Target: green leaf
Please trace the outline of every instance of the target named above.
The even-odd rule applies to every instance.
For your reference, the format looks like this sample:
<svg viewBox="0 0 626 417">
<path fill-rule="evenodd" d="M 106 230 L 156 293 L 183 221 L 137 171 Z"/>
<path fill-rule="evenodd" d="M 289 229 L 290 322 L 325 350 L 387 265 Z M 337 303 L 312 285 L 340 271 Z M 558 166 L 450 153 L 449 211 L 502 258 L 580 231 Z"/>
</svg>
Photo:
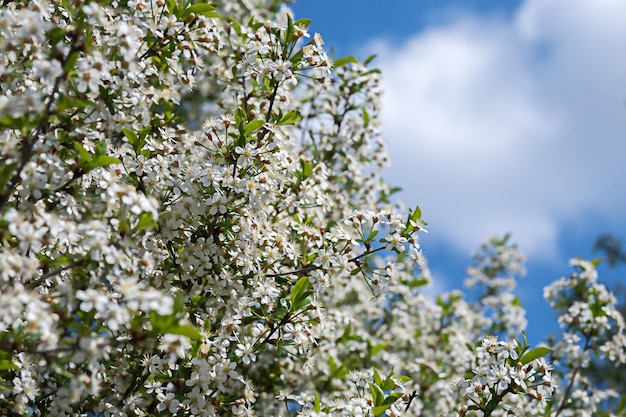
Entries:
<svg viewBox="0 0 626 417">
<path fill-rule="evenodd" d="M 314 391 L 314 409 L 318 414 L 321 410 L 321 400 L 317 392 L 318 391 Z"/>
<path fill-rule="evenodd" d="M 94 159 L 90 162 L 88 164 L 88 169 L 93 169 L 93 168 L 105 166 L 113 164 L 118 164 L 122 162 L 118 158 L 106 155 L 99 155 Z"/>
<path fill-rule="evenodd" d="M 67 60 L 64 66 L 65 73 L 69 73 L 73 70 L 74 70 L 77 60 L 79 56 L 79 52 L 77 51 L 73 51 L 67 59 Z"/>
<path fill-rule="evenodd" d="M 369 114 L 365 108 L 362 108 L 362 113 L 364 128 L 366 128 L 368 127 L 370 122 L 370 118 Z"/>
<path fill-rule="evenodd" d="M 302 18 L 293 23 L 294 26 L 297 26 L 301 28 L 305 28 L 309 27 L 312 21 L 310 20 L 312 19 Z"/>
<path fill-rule="evenodd" d="M 245 111 L 241 108 L 237 108 L 234 113 L 235 122 L 237 127 L 240 132 L 244 132 L 247 119 L 247 115 Z"/>
<path fill-rule="evenodd" d="M 310 177 L 313 171 L 314 164 L 310 162 L 301 159 L 300 162 L 302 173 L 302 179 L 306 179 L 306 178 Z"/>
<path fill-rule="evenodd" d="M 295 310 L 299 310 L 306 302 L 306 300 L 311 291 L 309 291 L 311 284 L 308 277 L 305 276 L 300 278 L 293 287 L 291 297 L 292 306 Z"/>
<path fill-rule="evenodd" d="M 418 278 L 420 277 L 409 280 L 401 280 L 402 283 L 412 289 L 426 285 L 430 282 L 427 278 Z"/>
<path fill-rule="evenodd" d="M 246 124 L 244 131 L 244 136 L 248 136 L 263 126 L 265 122 L 262 120 L 253 120 Z"/>
<path fill-rule="evenodd" d="M 414 210 L 411 215 L 411 219 L 413 222 L 417 222 L 422 219 L 421 218 L 422 214 L 421 210 L 419 206 L 416 206 Z"/>
<path fill-rule="evenodd" d="M 183 309 L 185 305 L 185 298 L 182 292 L 180 291 L 175 294 L 174 298 L 173 313 L 171 314 L 175 315 L 183 311 Z"/>
<path fill-rule="evenodd" d="M 361 75 L 366 76 L 372 74 L 381 74 L 381 70 L 379 69 L 373 69 L 366 72 L 361 74 Z"/>
<path fill-rule="evenodd" d="M 339 58 L 334 60 L 333 63 L 333 68 L 338 68 L 346 65 L 350 63 L 357 63 L 359 62 L 354 56 L 350 55 L 350 56 Z"/>
<path fill-rule="evenodd" d="M 368 64 L 374 60 L 374 59 L 378 56 L 374 54 L 369 56 L 363 61 L 363 65 L 367 66 Z"/>
<path fill-rule="evenodd" d="M 140 231 L 144 229 L 152 228 L 156 228 L 158 226 L 156 221 L 154 219 L 152 213 L 144 212 L 140 215 L 139 221 L 137 225 L 134 230 L 136 232 Z"/>
<path fill-rule="evenodd" d="M 377 406 L 376 406 L 372 408 L 372 412 L 374 415 L 376 417 L 382 416 L 389 407 L 390 409 L 391 404 L 385 404 Z"/>
<path fill-rule="evenodd" d="M 290 15 L 288 13 L 287 16 L 287 27 L 284 33 L 284 44 L 282 45 L 288 45 L 290 42 L 294 34 L 293 21 Z"/>
<path fill-rule="evenodd" d="M 372 230 L 367 237 L 365 240 L 370 242 L 374 240 L 377 235 L 379 234 L 379 230 Z"/>
<path fill-rule="evenodd" d="M 81 161 L 80 160 L 81 163 L 86 165 L 90 163 L 92 159 L 91 154 L 84 148 L 80 142 L 76 141 L 74 141 L 74 146 L 77 151 L 78 151 Z"/>
<path fill-rule="evenodd" d="M 282 117 L 278 123 L 280 125 L 292 125 L 296 123 L 302 119 L 302 116 L 300 112 L 296 110 L 292 110 L 287 113 Z"/>
<path fill-rule="evenodd" d="M 137 142 L 139 139 L 139 138 L 135 132 L 129 129 L 125 128 L 121 130 L 123 134 L 129 141 L 129 143 L 133 144 Z"/>
<path fill-rule="evenodd" d="M 11 117 L 8 115 L 2 115 L 4 116 L 0 116 L 0 127 L 12 129 L 22 129 L 25 123 L 26 119 L 26 118 L 19 117 L 21 118 L 15 118 Z"/>
<path fill-rule="evenodd" d="M 407 382 L 412 380 L 412 378 L 408 376 L 404 375 L 398 375 L 394 377 L 398 380 L 398 381 L 402 383 Z"/>
<path fill-rule="evenodd" d="M 51 265 L 55 268 L 64 267 L 62 266 L 68 265 L 73 262 L 72 258 L 68 256 L 62 256 L 57 258 L 52 261 Z"/>
<path fill-rule="evenodd" d="M 329 358 L 330 373 L 330 377 L 333 378 L 344 378 L 349 372 L 344 366 L 341 362 L 338 366 L 335 360 L 331 355 Z"/>
<path fill-rule="evenodd" d="M 13 163 L 7 164 L 1 167 L 0 170 L 0 190 L 3 190 L 5 186 L 9 181 L 12 176 L 13 171 L 17 165 L 17 161 Z"/>
<path fill-rule="evenodd" d="M 497 407 L 497 406 L 501 400 L 501 397 L 497 396 L 495 396 L 487 403 L 484 415 L 491 415 L 491 414 Z"/>
<path fill-rule="evenodd" d="M 169 327 L 173 327 L 172 326 L 174 322 L 170 316 L 163 316 L 158 314 L 154 311 L 150 311 L 150 322 L 152 326 L 152 330 L 158 334 L 164 333 L 162 332 Z"/>
<path fill-rule="evenodd" d="M 394 403 L 405 394 L 401 392 L 393 392 L 389 394 L 385 397 L 384 404 L 391 406 Z"/>
<path fill-rule="evenodd" d="M 62 95 L 56 102 L 56 111 L 61 112 L 68 109 L 76 109 L 80 108 L 93 107 L 94 103 L 86 100 L 75 98 L 77 97 L 71 97 L 66 95 Z"/>
<path fill-rule="evenodd" d="M 401 187 L 391 187 L 388 192 L 387 195 L 390 196 L 399 192 L 403 190 L 402 189 Z"/>
<path fill-rule="evenodd" d="M 228 22 L 230 25 L 235 31 L 239 36 L 242 36 L 242 32 L 240 23 L 235 19 L 230 17 L 224 17 L 224 20 Z"/>
<path fill-rule="evenodd" d="M 64 38 L 67 32 L 66 29 L 56 26 L 50 30 L 46 33 L 46 35 L 50 43 L 50 46 L 53 47 Z"/>
<path fill-rule="evenodd" d="M 393 374 L 393 369 L 385 379 L 382 384 L 380 384 L 382 390 L 386 392 L 394 388 L 395 388 L 395 383 L 393 379 L 392 380 Z"/>
<path fill-rule="evenodd" d="M 538 347 L 536 348 L 528 351 L 524 354 L 520 360 L 523 366 L 524 365 L 529 363 L 536 359 L 546 355 L 552 352 L 552 349 L 545 347 Z"/>
<path fill-rule="evenodd" d="M 181 335 L 186 337 L 192 340 L 202 340 L 203 338 L 201 334 L 194 326 L 190 325 L 176 325 L 165 329 L 164 333 L 168 334 L 172 334 Z"/>
<path fill-rule="evenodd" d="M 99 141 L 96 143 L 95 150 L 95 154 L 96 156 L 105 155 L 107 154 L 107 145 L 105 141 Z"/>
<path fill-rule="evenodd" d="M 343 333 L 342 336 L 338 338 L 336 342 L 343 344 L 345 347 L 345 345 L 349 340 L 353 340 L 351 336 L 351 332 L 352 324 L 348 323 L 347 327 L 345 328 Z"/>
<path fill-rule="evenodd" d="M 384 393 L 381 388 L 377 385 L 373 383 L 369 383 L 370 391 L 374 405 L 375 406 L 379 406 L 383 404 L 384 400 Z"/>
<path fill-rule="evenodd" d="M 368 352 L 370 356 L 373 356 L 387 348 L 388 344 L 387 343 L 383 343 L 374 345 L 371 345 L 368 340 Z"/>
<path fill-rule="evenodd" d="M 94 37 L 92 35 L 93 31 L 93 27 L 89 25 L 87 25 L 85 29 L 84 38 L 83 36 L 84 41 L 83 46 L 83 52 L 88 53 L 91 51 Z"/>
<path fill-rule="evenodd" d="M 336 362 L 332 356 L 329 356 L 329 360 L 330 374 L 332 376 L 334 376 L 338 368 Z"/>
<path fill-rule="evenodd" d="M 138 153 L 139 152 L 141 148 L 140 144 L 140 140 L 137 134 L 133 131 L 129 129 L 124 128 L 122 131 L 123 135 L 126 137 L 136 153 Z"/>
<path fill-rule="evenodd" d="M 183 12 L 181 18 L 183 20 L 187 18 L 191 14 L 201 15 L 209 17 L 221 17 L 218 13 L 214 12 L 215 7 L 211 4 L 205 3 L 201 3 L 197 4 L 194 4 L 186 8 Z"/>
<path fill-rule="evenodd" d="M 245 111 L 241 108 L 237 108 L 234 113 L 235 123 L 237 128 L 239 132 L 239 135 L 236 142 L 237 146 L 244 146 L 246 142 L 245 130 L 247 119 L 247 115 Z"/>
<path fill-rule="evenodd" d="M 176 0 L 167 0 L 167 4 L 168 12 L 172 15 L 177 16 L 178 9 Z"/>
<path fill-rule="evenodd" d="M 375 368 L 373 368 L 373 375 L 374 383 L 379 386 L 382 385 L 382 379 L 377 369 Z"/>
<path fill-rule="evenodd" d="M 18 370 L 19 368 L 18 366 L 11 361 L 7 359 L 3 360 L 0 360 L 0 370 Z"/>
<path fill-rule="evenodd" d="M 141 154 L 143 148 L 146 142 L 146 138 L 151 131 L 151 127 L 148 126 L 140 131 L 138 136 L 133 130 L 127 129 L 122 129 L 122 132 L 124 135 L 126 137 L 136 153 L 137 154 Z"/>
</svg>

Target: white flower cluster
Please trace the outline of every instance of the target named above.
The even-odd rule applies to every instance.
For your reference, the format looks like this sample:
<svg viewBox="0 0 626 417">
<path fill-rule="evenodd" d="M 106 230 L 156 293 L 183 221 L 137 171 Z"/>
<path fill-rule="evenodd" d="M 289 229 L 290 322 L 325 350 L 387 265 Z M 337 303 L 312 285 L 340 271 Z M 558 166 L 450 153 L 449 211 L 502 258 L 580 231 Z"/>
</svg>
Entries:
<svg viewBox="0 0 626 417">
<path fill-rule="evenodd" d="M 475 290 L 482 291 L 479 296 L 481 306 L 489 310 L 485 316 L 485 326 L 489 328 L 492 333 L 505 333 L 512 337 L 520 334 L 526 327 L 525 313 L 518 298 L 512 293 L 516 285 L 516 277 L 525 274 L 524 262 L 526 257 L 519 252 L 515 246 L 508 243 L 511 236 L 507 235 L 501 239 L 493 238 L 486 241 L 482 244 L 481 251 L 473 256 L 475 264 L 467 269 L 468 277 L 465 282 L 466 287 Z"/>
<path fill-rule="evenodd" d="M 468 410 L 480 410 L 486 415 L 491 415 L 499 404 L 504 403 L 503 408 L 510 410 L 514 409 L 513 404 L 506 404 L 507 398 L 516 395 L 526 396 L 531 399 L 538 401 L 541 407 L 545 408 L 557 385 L 552 372 L 552 367 L 548 365 L 543 357 L 535 358 L 533 353 L 538 351 L 529 351 L 524 354 L 519 355 L 526 350 L 526 346 L 520 346 L 516 340 L 508 341 L 499 340 L 494 336 L 484 339 L 476 350 L 476 365 L 472 368 L 473 378 L 460 380 L 458 384 L 462 394 L 471 401 L 471 405 L 462 408 L 460 415 L 464 415 Z"/>
<path fill-rule="evenodd" d="M 472 303 L 457 290 L 432 298 L 422 292 L 431 279 L 418 237 L 426 225 L 418 208 L 404 212 L 389 201 L 394 191 L 379 176 L 388 159 L 380 133 L 380 73 L 351 57 L 332 61 L 326 54 L 320 34 L 308 34 L 309 20 L 295 20 L 289 10 L 275 1 L 245 0 L 215 5 L 200 1 L 146 0 L 6 0 L 0 10 L 0 415 L 96 416 L 339 415 L 353 416 L 444 415 L 456 413 L 505 413 L 538 402 L 549 410 L 597 410 L 601 390 L 583 389 L 579 371 L 593 342 L 608 359 L 624 361 L 623 321 L 614 310 L 614 299 L 598 286 L 570 306 L 561 321 L 569 327 L 557 351 L 568 390 L 554 396 L 551 368 L 540 357 L 546 351 L 484 338 L 499 333 L 511 340 L 525 329 L 524 310 L 513 295 L 514 277 L 522 271 L 522 257 L 506 239 L 487 241 L 470 272 L 469 286 L 485 287 L 485 294 Z M 557 299 L 560 288 L 546 292 L 549 299 Z M 576 347 L 580 337 L 586 338 L 580 355 Z"/>
<path fill-rule="evenodd" d="M 556 343 L 554 352 L 555 366 L 563 368 L 569 381 L 564 392 L 559 393 L 554 400 L 560 401 L 559 412 L 566 416 L 587 416 L 596 415 L 605 401 L 617 396 L 615 392 L 605 387 L 601 389 L 593 385 L 582 371 L 590 366 L 592 357 L 597 356 L 615 364 L 626 364 L 626 330 L 623 317 L 616 307 L 616 298 L 603 284 L 599 283 L 595 263 L 574 258 L 570 264 L 577 270 L 567 278 L 561 278 L 543 290 L 545 298 L 560 314 L 559 322 L 563 330 L 562 338 Z"/>
</svg>

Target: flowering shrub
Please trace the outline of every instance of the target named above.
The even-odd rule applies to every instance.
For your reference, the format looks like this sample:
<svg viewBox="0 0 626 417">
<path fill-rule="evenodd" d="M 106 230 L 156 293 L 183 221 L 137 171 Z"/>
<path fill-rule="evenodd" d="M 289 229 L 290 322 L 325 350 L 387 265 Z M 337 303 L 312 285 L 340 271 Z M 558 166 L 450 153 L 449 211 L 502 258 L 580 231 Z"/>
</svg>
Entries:
<svg viewBox="0 0 626 417">
<path fill-rule="evenodd" d="M 294 20 L 289 10 L 271 1 L 224 2 L 223 6 L 183 0 L 4 1 L 0 14 L 0 409 L 2 415 L 91 416 L 338 415 L 590 415 L 603 409 L 612 392 L 589 386 L 579 372 L 594 354 L 625 363 L 624 323 L 613 298 L 596 280 L 593 263 L 577 262 L 578 273 L 546 289 L 546 297 L 562 315 L 563 338 L 552 346 L 531 348 L 522 337 L 526 322 L 518 299 L 511 292 L 524 260 L 506 239 L 489 241 L 477 257 L 467 285 L 486 289 L 475 303 L 456 291 L 431 299 L 421 289 L 431 280 L 417 235 L 425 229 L 419 207 L 404 213 L 388 200 L 393 191 L 377 174 L 388 161 L 379 127 L 380 74 L 352 57 L 333 61 L 326 54 L 321 36 L 308 34 L 308 19 Z"/>
</svg>

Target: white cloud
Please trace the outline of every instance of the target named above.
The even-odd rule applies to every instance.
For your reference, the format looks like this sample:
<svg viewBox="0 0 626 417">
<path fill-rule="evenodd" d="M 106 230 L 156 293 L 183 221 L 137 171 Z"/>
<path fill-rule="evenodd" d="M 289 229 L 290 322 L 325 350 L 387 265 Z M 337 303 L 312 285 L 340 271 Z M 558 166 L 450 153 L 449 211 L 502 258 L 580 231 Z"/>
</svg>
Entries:
<svg viewBox="0 0 626 417">
<path fill-rule="evenodd" d="M 421 32 L 400 46 L 379 42 L 373 45 L 379 56 L 376 62 L 383 71 L 385 95 L 382 126 L 392 155 L 392 167 L 386 174 L 391 183 L 403 187 L 402 201 L 410 205 L 419 204 L 433 234 L 465 252 L 472 250 L 488 235 L 511 232 L 524 251 L 533 256 L 558 256 L 557 239 L 564 222 L 584 221 L 587 215 L 615 218 L 626 213 L 626 56 L 626 2 L 615 0 L 579 2 L 574 8 L 568 0 L 527 0 L 510 20 L 458 15 L 446 24 Z"/>
</svg>

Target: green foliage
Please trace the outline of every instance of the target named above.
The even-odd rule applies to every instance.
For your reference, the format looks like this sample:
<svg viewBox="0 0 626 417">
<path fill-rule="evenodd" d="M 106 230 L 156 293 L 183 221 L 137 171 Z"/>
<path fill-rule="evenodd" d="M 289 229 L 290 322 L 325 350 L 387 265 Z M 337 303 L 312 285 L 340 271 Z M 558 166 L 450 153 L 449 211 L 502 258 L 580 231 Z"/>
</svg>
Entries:
<svg viewBox="0 0 626 417">
<path fill-rule="evenodd" d="M 428 297 L 424 287 L 432 281 L 418 238 L 426 225 L 419 207 L 402 212 L 390 198 L 399 189 L 386 185 L 379 172 L 389 162 L 378 131 L 380 72 L 352 56 L 336 59 L 334 73 L 319 34 L 308 34 L 311 21 L 278 14 L 279 1 L 223 4 L 189 0 L 76 2 L 64 0 L 32 6 L 24 1 L 8 2 L 2 10 L 1 62 L 3 87 L 0 98 L 7 113 L 0 116 L 3 142 L 0 175 L 0 410 L 17 415 L 264 415 L 355 414 L 377 416 L 403 414 L 446 415 L 477 410 L 485 415 L 503 413 L 514 402 L 556 414 L 570 406 L 573 395 L 556 393 L 546 356 L 557 357 L 565 370 L 559 376 L 581 391 L 580 366 L 572 363 L 561 345 L 533 348 L 512 338 L 524 321 L 520 299 L 510 294 L 523 260 L 507 237 L 486 242 L 467 275 L 482 292 L 476 301 L 468 301 L 460 290 Z M 578 261 L 571 287 L 555 286 L 547 292 L 557 311 L 570 315 L 573 303 L 583 300 L 593 320 L 617 319 L 606 291 L 592 280 L 595 264 Z M 565 320 L 573 333 L 584 335 L 584 352 L 597 353 L 611 346 L 600 327 L 582 328 L 584 319 Z"/>
<path fill-rule="evenodd" d="M 293 311 L 298 311 L 305 307 L 309 302 L 309 298 L 313 293 L 310 282 L 308 277 L 304 276 L 299 279 L 294 286 L 291 295 L 291 304 Z"/>
<path fill-rule="evenodd" d="M 107 155 L 106 143 L 103 141 L 98 142 L 95 147 L 95 153 L 92 154 L 85 149 L 79 141 L 75 141 L 74 146 L 78 154 L 81 170 L 85 173 L 99 167 L 103 167 L 108 165 L 121 163 L 120 159 Z"/>
</svg>

